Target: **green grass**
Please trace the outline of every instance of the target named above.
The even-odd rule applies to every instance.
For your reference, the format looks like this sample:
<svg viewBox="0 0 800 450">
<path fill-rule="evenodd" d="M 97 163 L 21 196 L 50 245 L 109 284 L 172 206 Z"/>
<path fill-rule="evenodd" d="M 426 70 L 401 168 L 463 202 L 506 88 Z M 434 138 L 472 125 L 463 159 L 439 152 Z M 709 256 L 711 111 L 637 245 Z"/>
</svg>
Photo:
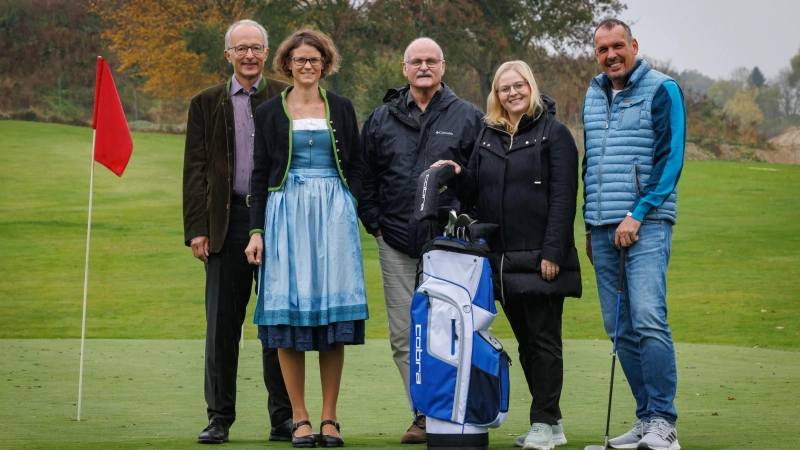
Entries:
<svg viewBox="0 0 800 450">
<path fill-rule="evenodd" d="M 800 195 L 800 166 L 687 161 L 680 185 L 679 222 L 675 229 L 668 285 L 671 324 L 676 341 L 800 350 Z M 88 298 L 87 337 L 135 339 L 200 339 L 204 335 L 203 268 L 183 244 L 181 198 L 183 136 L 133 133 L 135 148 L 129 167 L 120 179 L 98 164 L 96 168 Z M 15 318 L 0 329 L 0 338 L 75 338 L 80 336 L 89 182 L 91 130 L 87 128 L 0 120 L 0 274 L 0 316 Z M 564 316 L 564 337 L 572 339 L 603 339 L 593 271 L 582 254 L 584 298 L 567 300 Z M 376 245 L 371 237 L 361 233 L 371 317 L 367 331 L 368 338 L 386 338 L 386 323 Z M 501 337 L 512 337 L 506 321 L 498 321 L 494 331 Z M 576 220 L 576 241 L 582 250 L 584 240 L 579 214 Z M 255 327 L 246 327 L 246 338 L 255 338 Z"/>
<path fill-rule="evenodd" d="M 159 339 L 200 338 L 204 336 L 204 273 L 202 265 L 183 244 L 181 189 L 183 149 L 183 136 L 134 133 L 134 153 L 124 176 L 118 178 L 98 163 L 95 174 L 88 297 L 87 338 L 136 338 Z M 91 129 L 24 122 L 0 121 L 0 190 L 0 256 L 0 316 L 15 317 L 14 323 L 0 329 L 0 338 L 79 338 L 84 275 L 91 153 Z M 370 274 L 367 289 L 372 302 L 369 336 L 386 336 L 385 323 L 376 247 L 369 236 L 365 236 L 365 270 Z M 255 338 L 255 327 L 245 327 L 247 338 Z M 249 318 L 255 305 L 251 301 Z"/>
<path fill-rule="evenodd" d="M 0 409 L 4 448 L 56 449 L 77 448 L 117 448 L 132 449 L 197 448 L 196 437 L 205 424 L 205 406 L 202 393 L 203 341 L 193 340 L 87 340 L 81 422 L 76 422 L 79 340 L 27 340 L 5 340 L 0 351 L 2 362 Z M 788 395 L 800 382 L 800 359 L 796 352 L 723 346 L 676 344 L 680 382 L 675 403 L 680 413 L 679 439 L 684 448 L 716 450 L 746 448 L 797 449 L 797 440 L 792 430 L 800 411 L 796 395 Z M 348 347 L 338 416 L 348 448 L 404 450 L 398 439 L 410 422 L 399 377 L 392 362 L 387 339 L 372 339 L 364 346 Z M 603 444 L 609 375 L 609 343 L 570 339 L 565 342 L 565 384 L 561 404 L 568 441 L 565 450 L 579 450 L 590 444 Z M 269 423 L 266 407 L 266 394 L 261 379 L 260 344 L 250 339 L 242 350 L 239 377 L 237 419 L 225 448 L 289 448 L 286 443 L 266 443 Z M 527 430 L 529 398 L 520 366 L 513 365 L 510 417 L 501 428 L 490 431 L 490 449 L 510 448 L 514 435 Z M 612 434 L 629 430 L 634 404 L 621 373 L 618 369 L 612 415 Z M 317 358 L 308 358 L 307 396 L 313 424 L 319 423 L 320 397 Z"/>
<path fill-rule="evenodd" d="M 0 120 L 0 339 L 0 415 L 3 448 L 192 448 L 205 420 L 202 383 L 204 320 L 203 269 L 183 244 L 181 210 L 182 136 L 134 133 L 135 153 L 121 180 L 103 167 L 96 167 L 89 284 L 86 358 L 82 422 L 75 422 L 80 330 L 92 131 L 86 128 Z M 798 447 L 792 429 L 800 411 L 795 392 L 800 375 L 800 238 L 800 166 L 712 162 L 687 162 L 680 185 L 679 222 L 675 229 L 669 277 L 670 320 L 676 344 L 680 382 L 676 405 L 680 413 L 680 440 L 684 448 L 721 449 L 752 447 L 791 449 Z M 402 448 L 396 442 L 409 423 L 401 386 L 389 352 L 376 245 L 371 237 L 361 234 L 370 307 L 366 346 L 348 348 L 339 412 L 348 448 Z M 564 312 L 565 384 L 562 402 L 570 450 L 603 442 L 610 345 L 602 332 L 593 273 L 584 256 L 584 298 L 568 300 Z M 248 324 L 239 380 L 239 418 L 233 430 L 231 448 L 262 448 L 266 443 L 268 424 L 255 328 Z M 512 366 L 512 404 L 508 423 L 491 433 L 491 449 L 509 448 L 513 435 L 526 429 L 528 398 L 519 364 Z M 611 432 L 620 433 L 629 428 L 634 404 L 618 369 Z M 318 374 L 310 357 L 308 391 L 312 417 L 319 412 Z M 517 358 L 513 337 L 501 313 L 492 329 Z M 574 228 L 579 248 L 585 244 L 579 217 Z"/>
</svg>

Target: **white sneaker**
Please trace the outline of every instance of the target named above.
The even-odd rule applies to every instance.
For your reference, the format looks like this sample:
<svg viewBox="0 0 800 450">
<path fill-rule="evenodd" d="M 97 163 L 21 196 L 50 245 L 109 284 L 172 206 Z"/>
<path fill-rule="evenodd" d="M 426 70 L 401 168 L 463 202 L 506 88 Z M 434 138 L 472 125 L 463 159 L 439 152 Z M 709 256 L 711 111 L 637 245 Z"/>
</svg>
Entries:
<svg viewBox="0 0 800 450">
<path fill-rule="evenodd" d="M 514 446 L 517 447 L 523 447 L 525 438 L 526 438 L 528 432 L 524 432 L 526 433 L 521 434 L 515 438 L 514 442 Z"/>
<path fill-rule="evenodd" d="M 522 448 L 525 450 L 550 450 L 554 448 L 553 434 L 551 426 L 543 423 L 533 423 L 526 436 Z"/>
<path fill-rule="evenodd" d="M 554 446 L 566 445 L 567 441 L 563 429 L 562 420 L 558 420 L 558 424 L 552 426 L 552 435 Z M 523 447 L 525 439 L 528 433 L 526 432 L 516 437 L 514 441 L 514 447 Z"/>
<path fill-rule="evenodd" d="M 609 440 L 609 446 L 613 448 L 624 449 L 635 449 L 638 445 L 645 433 L 648 423 L 638 419 L 634 421 L 634 427 L 625 434 Z"/>
<path fill-rule="evenodd" d="M 677 439 L 677 433 L 676 428 L 665 420 L 660 418 L 656 418 L 651 420 L 646 428 L 646 432 L 638 444 L 637 450 L 680 450 L 680 446 Z"/>
<path fill-rule="evenodd" d="M 568 442 L 565 436 L 563 427 L 562 420 L 558 420 L 557 425 L 552 425 L 552 435 L 553 441 L 555 446 L 559 446 L 564 445 Z"/>
</svg>

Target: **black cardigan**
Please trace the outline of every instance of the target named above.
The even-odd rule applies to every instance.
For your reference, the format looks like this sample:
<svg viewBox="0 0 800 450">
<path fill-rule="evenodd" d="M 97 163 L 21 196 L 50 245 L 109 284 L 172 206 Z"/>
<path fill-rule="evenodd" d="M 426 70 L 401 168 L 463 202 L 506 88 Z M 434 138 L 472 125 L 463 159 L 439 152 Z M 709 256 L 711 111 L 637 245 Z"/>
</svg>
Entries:
<svg viewBox="0 0 800 450">
<path fill-rule="evenodd" d="M 250 213 L 251 211 L 250 230 L 264 229 L 266 202 L 269 192 L 280 190 L 284 184 L 290 164 L 292 150 L 290 147 L 291 119 L 285 104 L 285 97 L 293 87 L 289 87 L 279 95 L 271 98 L 256 109 L 255 126 L 254 163 L 251 179 Z M 360 145 L 357 120 L 352 102 L 348 99 L 320 88 L 320 92 L 326 104 L 327 117 L 333 137 L 333 148 L 339 176 L 356 200 L 360 200 L 364 166 Z"/>
</svg>

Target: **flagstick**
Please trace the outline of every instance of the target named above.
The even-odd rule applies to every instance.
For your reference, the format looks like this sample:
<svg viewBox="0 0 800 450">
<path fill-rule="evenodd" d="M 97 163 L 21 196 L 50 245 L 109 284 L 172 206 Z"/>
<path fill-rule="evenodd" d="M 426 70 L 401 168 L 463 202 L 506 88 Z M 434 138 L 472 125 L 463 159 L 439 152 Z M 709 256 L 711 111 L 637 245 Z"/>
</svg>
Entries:
<svg viewBox="0 0 800 450">
<path fill-rule="evenodd" d="M 82 327 L 81 334 L 80 358 L 79 379 L 79 387 L 77 409 L 77 421 L 80 421 L 81 416 L 82 394 L 82 385 L 84 356 L 86 321 L 87 302 L 88 274 L 91 224 L 93 197 L 93 185 L 95 161 L 95 150 L 96 128 L 93 132 L 92 157 L 91 159 L 92 163 L 91 168 L 88 217 L 87 236 L 85 264 L 85 271 L 83 297 Z"/>
</svg>

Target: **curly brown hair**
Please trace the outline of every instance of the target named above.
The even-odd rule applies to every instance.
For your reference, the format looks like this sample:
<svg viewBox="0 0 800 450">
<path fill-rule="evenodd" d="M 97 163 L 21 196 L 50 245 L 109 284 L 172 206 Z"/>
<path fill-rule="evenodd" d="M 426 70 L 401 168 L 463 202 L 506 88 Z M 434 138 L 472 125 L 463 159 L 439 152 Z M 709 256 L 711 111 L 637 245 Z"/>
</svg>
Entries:
<svg viewBox="0 0 800 450">
<path fill-rule="evenodd" d="M 292 72 L 289 64 L 293 50 L 304 44 L 309 45 L 317 49 L 321 54 L 323 58 L 323 66 L 321 72 L 322 78 L 337 72 L 341 63 L 341 58 L 331 38 L 323 32 L 312 29 L 302 29 L 297 31 L 285 39 L 279 46 L 274 57 L 272 67 L 273 71 L 287 77 L 292 78 Z"/>
</svg>

